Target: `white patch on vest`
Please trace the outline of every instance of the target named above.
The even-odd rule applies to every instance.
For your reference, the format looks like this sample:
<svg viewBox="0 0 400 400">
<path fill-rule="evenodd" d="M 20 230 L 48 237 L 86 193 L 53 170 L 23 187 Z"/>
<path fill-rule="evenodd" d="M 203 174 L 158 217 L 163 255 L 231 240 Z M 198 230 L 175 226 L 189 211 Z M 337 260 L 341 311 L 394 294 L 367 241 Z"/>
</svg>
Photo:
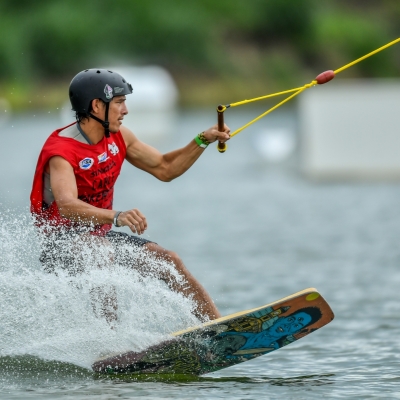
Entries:
<svg viewBox="0 0 400 400">
<path fill-rule="evenodd" d="M 98 156 L 98 162 L 100 163 L 104 162 L 109 158 L 107 152 L 105 152 L 99 155 Z"/>
<path fill-rule="evenodd" d="M 119 154 L 119 149 L 115 143 L 114 141 L 112 144 L 108 144 L 108 148 L 111 154 L 115 156 L 118 152 Z"/>
<path fill-rule="evenodd" d="M 58 136 L 70 138 L 82 143 L 88 144 L 88 141 L 83 136 L 80 132 L 77 127 L 77 123 L 73 125 L 64 129 L 60 132 Z"/>
<path fill-rule="evenodd" d="M 87 157 L 85 158 L 79 162 L 79 165 L 81 169 L 85 170 L 89 169 L 93 166 L 94 162 L 95 161 L 91 158 Z"/>
</svg>

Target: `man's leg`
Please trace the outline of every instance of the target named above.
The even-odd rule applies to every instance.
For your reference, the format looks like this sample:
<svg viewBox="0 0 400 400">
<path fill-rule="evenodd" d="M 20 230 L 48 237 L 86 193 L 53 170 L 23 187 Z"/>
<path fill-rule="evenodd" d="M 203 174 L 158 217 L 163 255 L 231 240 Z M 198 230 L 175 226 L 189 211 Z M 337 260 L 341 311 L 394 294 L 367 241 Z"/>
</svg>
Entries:
<svg viewBox="0 0 400 400">
<path fill-rule="evenodd" d="M 91 302 L 94 314 L 99 318 L 105 318 L 105 319 L 112 329 L 118 319 L 117 316 L 118 304 L 117 299 L 116 288 L 113 286 L 109 287 L 99 286 L 90 290 L 90 294 Z"/>
<path fill-rule="evenodd" d="M 180 258 L 176 253 L 167 250 L 155 243 L 141 237 L 127 234 L 122 232 L 109 231 L 105 237 L 113 244 L 115 251 L 115 260 L 117 264 L 129 266 L 135 268 L 143 275 L 147 275 L 149 271 L 146 261 L 139 257 L 132 255 L 129 251 L 125 251 L 125 246 L 137 248 L 142 248 L 155 258 L 161 259 L 173 264 L 178 274 L 183 277 L 183 282 L 177 280 L 172 274 L 165 270 L 158 270 L 158 278 L 164 281 L 173 290 L 182 294 L 187 297 L 192 297 L 196 304 L 195 314 L 201 321 L 206 317 L 211 320 L 221 316 L 208 293 L 186 268 Z"/>
<path fill-rule="evenodd" d="M 205 316 L 212 320 L 221 317 L 221 315 L 212 300 L 209 294 L 184 265 L 179 256 L 174 252 L 165 249 L 153 242 L 148 242 L 143 247 L 145 248 L 157 258 L 162 259 L 174 264 L 176 270 L 184 279 L 183 283 L 177 282 L 176 278 L 166 271 L 160 271 L 160 275 L 159 278 L 166 282 L 171 289 L 182 294 L 186 297 L 192 297 L 196 304 L 195 314 L 200 320 L 204 320 Z"/>
<path fill-rule="evenodd" d="M 111 285 L 104 285 L 93 288 L 90 292 L 91 301 L 93 310 L 96 316 L 100 318 L 105 318 L 111 327 L 114 328 L 115 324 L 118 319 L 117 315 L 118 305 L 117 295 L 115 286 Z M 99 269 L 112 269 L 114 261 L 114 252 L 112 244 L 105 238 L 91 235 L 82 235 L 80 239 L 81 246 L 84 243 L 87 248 L 85 253 L 86 257 L 90 257 L 92 265 Z M 100 253 L 98 249 L 102 249 Z"/>
<path fill-rule="evenodd" d="M 100 269 L 107 268 L 111 268 L 113 263 L 113 249 L 111 243 L 106 239 L 83 233 L 66 232 L 62 234 L 56 234 L 52 237 L 42 238 L 42 253 L 40 259 L 46 272 L 57 274 L 57 269 L 62 269 L 68 272 L 69 276 L 76 276 L 85 272 L 85 265 L 90 264 Z M 91 305 L 95 314 L 98 318 L 105 318 L 108 323 L 113 326 L 117 320 L 117 304 L 116 287 L 108 285 L 103 285 L 90 290 Z M 98 252 L 99 247 L 104 249 L 99 257 Z"/>
</svg>

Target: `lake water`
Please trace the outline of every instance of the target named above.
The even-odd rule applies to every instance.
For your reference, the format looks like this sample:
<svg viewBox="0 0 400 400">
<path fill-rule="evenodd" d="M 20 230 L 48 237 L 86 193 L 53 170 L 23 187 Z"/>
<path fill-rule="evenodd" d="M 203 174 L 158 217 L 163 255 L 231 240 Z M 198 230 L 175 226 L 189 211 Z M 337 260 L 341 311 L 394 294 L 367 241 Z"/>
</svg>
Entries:
<svg viewBox="0 0 400 400">
<path fill-rule="evenodd" d="M 101 399 L 144 397 L 148 398 L 305 399 L 335 398 L 384 399 L 400 398 L 400 245 L 400 184 L 376 182 L 318 183 L 307 181 L 298 170 L 296 156 L 279 165 L 268 163 L 257 148 L 255 138 L 262 129 L 283 129 L 295 133 L 296 119 L 291 112 L 274 114 L 231 140 L 227 153 L 220 155 L 212 144 L 190 171 L 172 183 L 163 183 L 126 164 L 116 188 L 115 209 L 138 208 L 147 216 L 149 227 L 145 237 L 179 253 L 187 266 L 209 291 L 223 315 L 265 304 L 308 287 L 316 287 L 329 303 L 335 314 L 333 322 L 307 337 L 267 356 L 188 382 L 97 377 L 90 370 L 90 364 L 101 349 L 121 350 L 142 347 L 155 342 L 170 332 L 196 322 L 190 312 L 191 304 L 153 280 L 143 282 L 134 275 L 102 272 L 85 280 L 111 281 L 123 293 L 121 327 L 114 332 L 93 317 L 85 290 L 76 290 L 67 277 L 55 277 L 43 273 L 37 260 L 38 248 L 27 215 L 29 193 L 37 156 L 45 139 L 60 123 L 58 117 L 52 114 L 15 116 L 2 128 L 3 170 L 0 179 L 1 242 L 0 271 L 0 399 L 82 399 L 90 397 Z M 178 117 L 176 133 L 167 137 L 159 146 L 163 151 L 182 146 L 215 121 L 214 110 L 200 112 L 184 111 Z M 252 115 L 227 113 L 227 121 L 233 129 L 250 119 Z"/>
</svg>

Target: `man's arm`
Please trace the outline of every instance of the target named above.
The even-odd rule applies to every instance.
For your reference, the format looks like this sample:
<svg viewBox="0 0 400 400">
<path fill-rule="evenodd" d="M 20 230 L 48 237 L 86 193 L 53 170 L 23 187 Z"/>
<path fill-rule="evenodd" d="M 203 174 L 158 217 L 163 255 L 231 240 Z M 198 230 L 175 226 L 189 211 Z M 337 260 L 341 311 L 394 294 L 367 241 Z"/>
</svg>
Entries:
<svg viewBox="0 0 400 400">
<path fill-rule="evenodd" d="M 49 162 L 50 176 L 50 183 L 53 194 L 61 215 L 66 218 L 76 222 L 84 222 L 96 224 L 112 224 L 116 211 L 98 208 L 78 199 L 78 193 L 76 181 L 72 166 L 63 158 L 59 156 L 51 157 Z M 124 211 L 124 221 L 123 226 L 127 225 L 135 233 L 142 234 L 147 227 L 146 217 L 136 209 Z"/>
<path fill-rule="evenodd" d="M 127 128 L 121 126 L 121 132 L 127 146 L 127 150 L 126 159 L 133 165 L 151 174 L 162 181 L 168 182 L 178 177 L 188 170 L 200 156 L 205 149 L 201 147 L 193 140 L 185 147 L 175 150 L 165 154 L 161 154 L 158 150 L 138 140 L 134 134 Z M 230 139 L 229 129 L 225 124 L 224 132 L 219 132 L 216 125 L 203 132 L 205 138 L 211 143 L 218 141 L 225 142 Z"/>
</svg>

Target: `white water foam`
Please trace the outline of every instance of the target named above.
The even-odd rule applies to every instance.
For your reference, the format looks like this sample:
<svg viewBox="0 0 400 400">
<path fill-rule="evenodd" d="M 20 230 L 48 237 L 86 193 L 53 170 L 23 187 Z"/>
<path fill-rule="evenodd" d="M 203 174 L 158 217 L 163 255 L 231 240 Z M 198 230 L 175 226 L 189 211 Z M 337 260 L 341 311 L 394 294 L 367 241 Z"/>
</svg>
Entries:
<svg viewBox="0 0 400 400">
<path fill-rule="evenodd" d="M 86 268 L 84 273 L 71 277 L 66 271 L 56 268 L 57 274 L 45 272 L 39 260 L 40 248 L 36 230 L 29 217 L 13 217 L 12 212 L 0 215 L 0 357 L 10 356 L 31 355 L 48 360 L 55 360 L 74 364 L 87 368 L 100 356 L 128 351 L 138 351 L 167 338 L 170 333 L 200 323 L 193 315 L 194 303 L 181 295 L 173 292 L 152 273 L 163 268 L 175 273 L 171 265 L 164 261 L 156 260 L 141 250 L 137 253 L 139 258 L 146 263 L 149 274 L 144 277 L 135 270 L 116 265 L 111 268 L 105 267 L 100 269 L 95 265 L 105 265 L 110 253 L 110 247 L 99 245 L 94 253 L 90 246 L 81 248 Z M 93 292 L 99 288 L 108 291 L 116 291 L 118 302 L 118 320 L 115 324 L 115 329 L 111 329 L 104 317 L 97 317 L 94 312 Z"/>
</svg>

